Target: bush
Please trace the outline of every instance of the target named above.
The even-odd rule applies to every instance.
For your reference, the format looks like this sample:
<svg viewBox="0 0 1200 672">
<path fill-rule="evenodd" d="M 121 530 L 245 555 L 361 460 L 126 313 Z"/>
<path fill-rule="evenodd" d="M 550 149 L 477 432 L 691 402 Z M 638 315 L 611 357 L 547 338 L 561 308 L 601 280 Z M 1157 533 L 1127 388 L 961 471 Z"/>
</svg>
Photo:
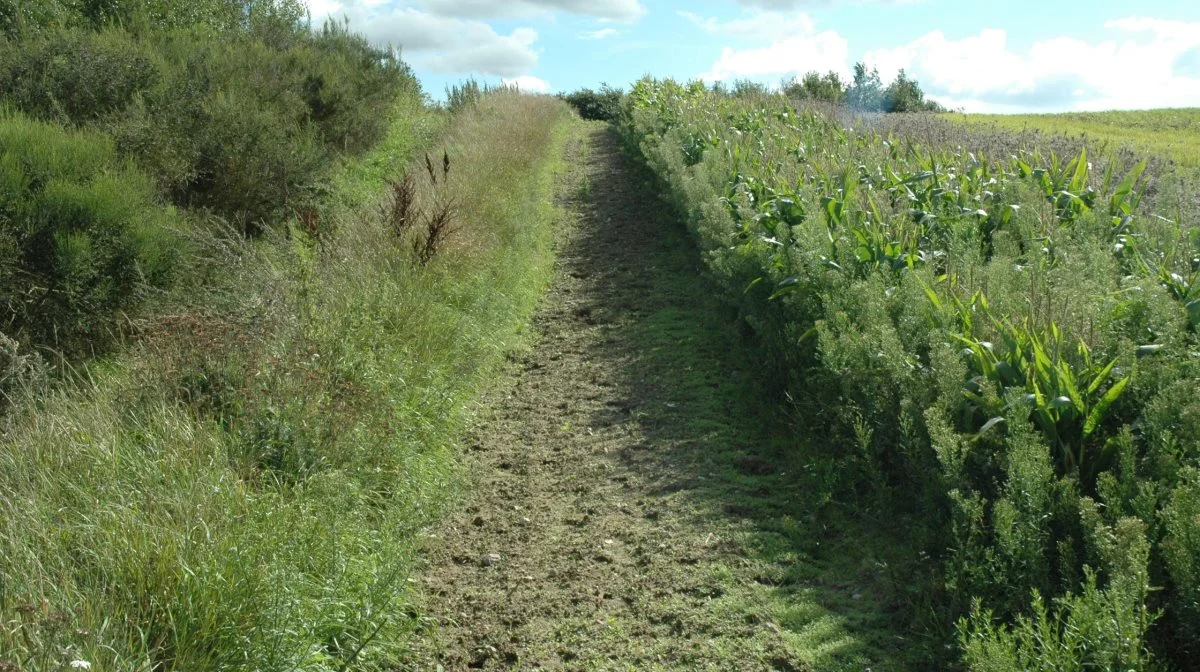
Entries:
<svg viewBox="0 0 1200 672">
<path fill-rule="evenodd" d="M 1200 469 L 1189 467 L 1184 472 L 1180 483 L 1170 495 L 1162 513 L 1165 535 L 1162 545 L 1171 596 L 1170 602 L 1179 606 L 1178 613 L 1171 614 L 1172 638 L 1181 654 L 1192 659 L 1200 652 Z"/>
<path fill-rule="evenodd" d="M 586 88 L 580 89 L 569 94 L 563 94 L 559 96 L 575 109 L 582 118 L 587 120 L 614 121 L 617 117 L 623 92 L 619 89 L 603 84 L 598 91 Z"/>
<path fill-rule="evenodd" d="M 1060 598 L 1052 616 L 1039 592 L 1033 591 L 1031 616 L 1020 616 L 1012 628 L 994 625 L 992 613 L 981 609 L 977 602 L 970 617 L 960 623 L 960 640 L 968 667 L 973 672 L 1017 672 L 1034 669 L 1064 672 L 1092 669 L 1137 671 L 1154 669 L 1145 642 L 1146 633 L 1155 617 L 1145 605 L 1150 588 L 1147 566 L 1150 552 L 1143 522 L 1127 517 L 1112 528 L 1102 526 L 1095 530 L 1107 562 L 1108 586 L 1099 588 L 1097 573 L 1087 568 L 1082 594 Z"/>
<path fill-rule="evenodd" d="M 927 100 L 918 82 L 907 75 L 902 68 L 896 78 L 884 91 L 884 111 L 889 112 L 899 113 L 910 112 L 946 112 L 945 108 L 934 101 Z"/>
<path fill-rule="evenodd" d="M 250 28 L 274 30 L 282 28 L 286 31 L 302 22 L 307 14 L 307 6 L 299 0 L 0 0 L 0 29 L 12 37 L 68 28 L 100 29 L 111 26 L 122 26 L 139 33 L 184 28 L 197 28 L 209 31 L 235 31 Z"/>
<path fill-rule="evenodd" d="M 885 88 L 876 69 L 867 69 L 866 63 L 855 64 L 853 81 L 847 85 L 838 74 L 832 71 L 823 76 L 812 70 L 803 76 L 784 82 L 781 89 L 785 96 L 794 101 L 813 101 L 847 105 L 858 111 L 896 113 L 919 112 L 946 112 L 944 108 L 933 100 L 927 100 L 918 82 L 901 69 L 894 81 Z"/>
<path fill-rule="evenodd" d="M 127 107 L 137 94 L 147 91 L 157 83 L 161 75 L 149 50 L 122 30 L 111 29 L 96 33 L 80 30 L 53 32 L 0 49 L 0 90 L 5 91 L 10 104 L 38 118 L 66 123 L 80 123 L 102 119 Z"/>
<path fill-rule="evenodd" d="M 803 77 L 784 82 L 782 88 L 783 93 L 788 97 L 795 100 L 821 101 L 836 104 L 840 104 L 844 102 L 847 87 L 836 72 L 829 72 L 823 76 L 815 71 L 809 71 Z"/>
<path fill-rule="evenodd" d="M 7 308 L 0 330 L 25 343 L 54 347 L 71 354 L 104 348 L 122 313 L 136 310 L 149 288 L 169 285 L 181 250 L 180 219 L 170 210 L 156 205 L 152 181 L 118 158 L 111 141 L 96 134 L 69 130 L 16 115 L 0 116 L 0 233 L 6 252 L 0 258 L 0 300 Z"/>
<path fill-rule="evenodd" d="M 375 49 L 341 25 L 331 22 L 316 31 L 267 19 L 215 32 L 211 29 L 231 22 L 220 13 L 194 16 L 195 26 L 177 27 L 187 15 L 173 3 L 166 11 L 133 14 L 166 27 L 138 32 L 115 27 L 46 30 L 0 44 L 0 86 L 10 104 L 34 117 L 98 129 L 112 134 L 121 153 L 135 157 L 142 168 L 156 179 L 160 192 L 182 206 L 206 209 L 237 223 L 249 234 L 276 223 L 319 196 L 319 178 L 338 155 L 360 153 L 379 141 L 398 96 L 420 97 L 419 87 L 410 70 L 392 54 Z"/>
<path fill-rule="evenodd" d="M 488 92 L 489 88 L 487 84 L 480 84 L 474 77 L 457 84 L 453 84 L 446 87 L 447 108 L 454 114 L 476 104 Z"/>
</svg>

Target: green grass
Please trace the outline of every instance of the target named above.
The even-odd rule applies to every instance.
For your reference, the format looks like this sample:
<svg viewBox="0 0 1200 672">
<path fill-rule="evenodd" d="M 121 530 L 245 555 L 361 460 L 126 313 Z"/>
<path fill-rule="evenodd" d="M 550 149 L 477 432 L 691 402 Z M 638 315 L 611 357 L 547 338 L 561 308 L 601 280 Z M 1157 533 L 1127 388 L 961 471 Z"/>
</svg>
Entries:
<svg viewBox="0 0 1200 672">
<path fill-rule="evenodd" d="M 405 651 L 405 635 L 422 622 L 404 599 L 416 533 L 452 501 L 458 482 L 455 447 L 474 399 L 505 352 L 517 342 L 551 270 L 551 180 L 564 138 L 565 106 L 550 99 L 496 95 L 450 122 L 438 143 L 455 160 L 451 180 L 460 208 L 459 229 L 429 266 L 414 264 L 409 240 L 397 240 L 375 213 L 381 177 L 397 175 L 441 124 L 416 109 L 402 110 L 382 144 L 361 163 L 340 167 L 327 217 L 337 220 L 319 242 L 298 231 L 252 243 L 208 241 L 206 262 L 221 270 L 210 293 L 176 313 L 142 324 L 142 343 L 117 357 L 94 365 L 75 382 L 20 401 L 0 430 L 0 669 L 61 669 L 74 660 L 87 660 L 96 669 L 377 669 L 396 663 Z"/>
<path fill-rule="evenodd" d="M 845 459 L 794 422 L 791 403 L 771 375 L 763 376 L 760 342 L 748 337 L 735 309 L 715 278 L 704 273 L 679 211 L 664 207 L 651 211 L 658 224 L 649 262 L 637 275 L 649 288 L 627 338 L 634 360 L 626 386 L 636 390 L 650 381 L 678 405 L 645 404 L 638 419 L 651 444 L 671 447 L 662 459 L 691 484 L 671 500 L 671 506 L 706 523 L 716 535 L 729 535 L 744 549 L 735 566 L 707 565 L 704 585 L 721 587 L 702 610 L 677 597 L 670 607 L 701 632 L 719 632 L 721 623 L 757 623 L 755 638 L 769 641 L 774 625 L 790 656 L 789 661 L 747 661 L 747 667 L 765 663 L 784 669 L 855 670 L 898 670 L 918 666 L 924 642 L 904 637 L 897 606 L 914 607 L 909 585 L 894 581 L 896 572 L 913 571 L 918 552 L 897 532 L 909 522 L 901 513 L 889 520 L 874 501 L 847 501 Z M 648 195 L 664 188 L 644 167 L 639 167 Z M 713 660 L 727 660 L 723 651 L 712 650 Z"/>
<path fill-rule="evenodd" d="M 1137 154 L 1162 156 L 1188 167 L 1200 166 L 1200 108 L 1182 108 L 1136 111 L 1117 111 L 1085 113 L 1039 114 L 1013 115 L 948 113 L 941 117 L 972 126 L 993 127 L 1010 131 L 1036 130 L 1048 133 L 1072 136 L 1085 136 L 1119 147 L 1128 147 Z"/>
<path fill-rule="evenodd" d="M 670 305 L 654 305 L 632 330 L 631 341 L 639 345 L 636 371 L 670 390 L 679 407 L 651 407 L 639 421 L 656 443 L 680 443 L 669 459 L 677 461 L 681 474 L 705 474 L 671 505 L 711 524 L 716 534 L 730 534 L 745 551 L 737 567 L 708 566 L 708 583 L 722 590 L 700 611 L 683 598 L 670 605 L 703 632 L 720 631 L 720 623 L 758 622 L 757 636 L 768 640 L 775 625 L 793 664 L 824 670 L 899 670 L 918 664 L 923 642 L 904 637 L 900 621 L 886 613 L 907 602 L 906 585 L 893 583 L 895 566 L 910 570 L 917 553 L 892 527 L 874 522 L 884 518 L 871 502 L 848 503 L 836 473 L 846 466 L 790 422 L 787 399 L 758 375 L 761 364 L 753 340 L 746 341 L 732 309 L 719 299 L 719 288 L 708 279 L 695 279 L 695 247 L 684 231 L 666 226 L 659 229 L 671 252 L 662 252 L 662 263 L 649 273 L 654 289 L 670 299 Z M 726 517 L 743 521 L 737 528 L 724 527 Z M 771 473 L 759 473 L 754 466 L 772 464 Z M 687 418 L 682 427 L 666 418 Z M 723 660 L 727 657 L 714 649 L 713 658 Z"/>
</svg>

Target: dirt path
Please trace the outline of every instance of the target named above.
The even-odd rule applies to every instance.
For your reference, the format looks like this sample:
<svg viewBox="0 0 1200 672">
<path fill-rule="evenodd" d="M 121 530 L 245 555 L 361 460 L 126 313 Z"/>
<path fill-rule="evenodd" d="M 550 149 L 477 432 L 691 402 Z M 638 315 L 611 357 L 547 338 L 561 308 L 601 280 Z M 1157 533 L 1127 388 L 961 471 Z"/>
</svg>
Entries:
<svg viewBox="0 0 1200 672">
<path fill-rule="evenodd" d="M 852 546 L 805 514 L 816 494 L 802 492 L 786 447 L 767 435 L 752 370 L 739 346 L 733 313 L 716 299 L 691 243 L 621 155 L 615 135 L 603 126 L 582 124 L 561 193 L 565 212 L 556 280 L 536 316 L 537 344 L 514 359 L 507 379 L 490 395 L 469 458 L 476 483 L 470 502 L 433 534 L 417 584 L 436 626 L 421 637 L 409 670 L 515 669 L 648 670 L 888 669 L 887 608 L 867 587 L 875 579 L 868 554 L 837 552 Z"/>
</svg>

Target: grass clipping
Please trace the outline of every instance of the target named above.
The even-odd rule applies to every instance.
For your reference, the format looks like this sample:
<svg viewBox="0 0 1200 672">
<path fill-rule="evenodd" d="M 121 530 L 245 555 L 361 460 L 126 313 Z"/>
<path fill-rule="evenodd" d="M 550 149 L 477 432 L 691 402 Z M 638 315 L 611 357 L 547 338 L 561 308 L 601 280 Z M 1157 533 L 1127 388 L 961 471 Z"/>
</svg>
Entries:
<svg viewBox="0 0 1200 672">
<path fill-rule="evenodd" d="M 455 118 L 445 138 L 457 223 L 432 257 L 419 264 L 412 241 L 396 235 L 375 203 L 365 204 L 319 241 L 303 234 L 302 220 L 289 236 L 246 245 L 230 254 L 222 299 L 204 308 L 155 320 L 138 347 L 70 389 L 43 393 L 18 404 L 4 423 L 0 459 L 0 669 L 333 669 L 385 667 L 403 655 L 403 631 L 417 620 L 403 605 L 414 534 L 443 508 L 455 485 L 455 446 L 470 403 L 501 356 L 518 338 L 552 270 L 550 182 L 564 134 L 565 106 L 554 99 L 495 93 Z M 405 144 L 393 136 L 376 153 Z M 210 308 L 236 298 L 234 310 Z"/>
</svg>

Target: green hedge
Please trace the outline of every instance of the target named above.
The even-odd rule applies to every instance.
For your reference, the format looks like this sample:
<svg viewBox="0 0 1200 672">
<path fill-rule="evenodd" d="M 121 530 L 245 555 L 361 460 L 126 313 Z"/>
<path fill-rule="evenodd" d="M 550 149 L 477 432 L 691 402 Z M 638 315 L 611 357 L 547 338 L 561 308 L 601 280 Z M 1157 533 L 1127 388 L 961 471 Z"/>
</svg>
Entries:
<svg viewBox="0 0 1200 672">
<path fill-rule="evenodd" d="M 895 510 L 928 522 L 926 552 L 940 565 L 938 585 L 923 588 L 945 623 L 958 620 L 965 661 L 975 669 L 1022 669 L 1034 659 L 1056 669 L 1150 669 L 1152 656 L 1184 666 L 1199 652 L 1200 519 L 1195 516 L 1200 443 L 1200 319 L 1200 227 L 1155 216 L 1139 207 L 1144 166 L 1092 165 L 1086 155 L 1068 160 L 1032 151 L 997 162 L 967 151 L 930 149 L 793 108 L 781 97 L 748 100 L 714 94 L 703 87 L 645 80 L 634 86 L 619 122 L 628 142 L 645 158 L 691 226 L 714 273 L 723 280 L 763 343 L 763 364 L 788 384 L 810 427 L 834 437 L 850 497 L 870 486 L 890 494 Z"/>
<path fill-rule="evenodd" d="M 300 216 L 321 227 L 333 220 L 314 217 L 324 199 L 330 170 L 344 159 L 366 152 L 382 138 L 395 109 L 420 110 L 422 95 L 414 75 L 394 53 L 377 49 L 336 22 L 314 29 L 304 22 L 305 6 L 292 0 L 33 0 L 0 4 L 0 105 L 19 113 L 5 118 L 6 192 L 0 219 L 0 291 L 8 310 L 0 328 L 27 347 L 52 347 L 71 357 L 104 351 L 111 343 L 120 315 L 136 308 L 150 288 L 166 288 L 177 269 L 179 218 L 155 204 L 158 199 L 185 208 L 189 221 L 227 222 L 251 236 Z"/>
<path fill-rule="evenodd" d="M 603 84 L 599 90 L 585 88 L 566 94 L 560 94 L 561 98 L 575 109 L 582 118 L 588 120 L 615 121 L 619 115 L 622 96 L 623 91 Z"/>
</svg>

